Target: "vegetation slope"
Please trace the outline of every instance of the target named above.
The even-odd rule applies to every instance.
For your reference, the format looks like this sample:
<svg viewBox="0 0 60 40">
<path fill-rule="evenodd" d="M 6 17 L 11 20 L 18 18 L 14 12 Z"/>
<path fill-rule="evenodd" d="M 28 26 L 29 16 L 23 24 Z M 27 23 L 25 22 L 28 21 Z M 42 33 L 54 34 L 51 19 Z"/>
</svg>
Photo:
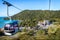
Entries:
<svg viewBox="0 0 60 40">
<path fill-rule="evenodd" d="M 44 20 L 53 20 L 51 21 L 55 20 L 59 22 L 60 22 L 60 10 L 54 10 L 56 11 L 50 10 L 52 11 L 46 10 L 25 10 L 21 12 L 20 12 L 17 14 L 12 16 L 12 19 L 20 20 L 24 20 L 23 21 L 21 24 L 21 25 L 26 26 L 37 26 L 35 25 L 39 22 L 37 21 Z"/>
</svg>

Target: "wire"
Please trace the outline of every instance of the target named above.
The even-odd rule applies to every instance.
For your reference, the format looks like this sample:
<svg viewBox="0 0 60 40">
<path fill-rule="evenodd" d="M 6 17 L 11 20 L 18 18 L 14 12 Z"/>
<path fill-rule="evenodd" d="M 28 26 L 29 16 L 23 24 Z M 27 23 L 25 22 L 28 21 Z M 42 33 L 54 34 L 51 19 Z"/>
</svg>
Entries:
<svg viewBox="0 0 60 40">
<path fill-rule="evenodd" d="M 13 5 L 13 7 L 14 7 L 19 10 L 21 10 L 21 9 Z"/>
<path fill-rule="evenodd" d="M 21 9 L 15 6 L 8 2 L 4 0 L 2 0 L 3 2 L 3 4 L 5 4 L 9 6 L 12 6 L 19 10 L 21 10 Z"/>
</svg>

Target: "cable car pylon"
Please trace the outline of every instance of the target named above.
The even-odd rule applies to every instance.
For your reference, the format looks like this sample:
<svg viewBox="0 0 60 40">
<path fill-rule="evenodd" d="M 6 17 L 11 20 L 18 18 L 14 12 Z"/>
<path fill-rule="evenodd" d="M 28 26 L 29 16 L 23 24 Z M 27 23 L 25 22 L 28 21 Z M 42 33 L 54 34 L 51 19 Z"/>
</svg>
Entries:
<svg viewBox="0 0 60 40">
<path fill-rule="evenodd" d="M 9 7 L 12 6 L 19 10 L 22 10 L 8 2 L 4 0 L 2 0 L 3 2 L 3 4 L 7 5 L 7 15 L 10 20 L 12 20 L 11 17 L 10 15 L 9 17 Z"/>
</svg>

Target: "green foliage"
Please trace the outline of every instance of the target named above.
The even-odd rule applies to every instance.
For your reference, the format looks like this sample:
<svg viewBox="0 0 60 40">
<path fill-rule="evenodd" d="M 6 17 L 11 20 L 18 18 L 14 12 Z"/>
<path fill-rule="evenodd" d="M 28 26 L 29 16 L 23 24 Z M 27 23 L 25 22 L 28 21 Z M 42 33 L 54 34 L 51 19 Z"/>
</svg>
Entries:
<svg viewBox="0 0 60 40">
<path fill-rule="evenodd" d="M 44 35 L 45 33 L 45 31 L 43 30 L 38 30 L 36 33 L 36 35 Z"/>
<path fill-rule="evenodd" d="M 27 32 L 27 29 L 25 28 L 21 31 L 26 32 Z"/>
<path fill-rule="evenodd" d="M 60 29 L 58 29 L 55 34 L 56 34 L 55 38 L 56 40 L 60 40 Z"/>
<path fill-rule="evenodd" d="M 7 37 L 9 36 L 2 36 L 4 37 L 0 37 L 0 40 L 12 40 L 14 39 Z"/>
<path fill-rule="evenodd" d="M 25 35 L 20 36 L 20 40 L 35 40 L 33 36 L 30 36 L 25 34 Z"/>
<path fill-rule="evenodd" d="M 33 36 L 34 36 L 35 33 L 34 30 L 30 30 L 28 33 L 28 35 Z"/>
<path fill-rule="evenodd" d="M 38 32 L 34 35 L 30 34 L 34 32 L 32 31 L 23 33 L 22 31 L 22 35 L 20 31 L 18 37 L 19 38 L 10 38 L 9 36 L 1 37 L 0 36 L 0 40 L 60 40 L 60 27 L 54 34 L 50 33 L 50 34 L 45 35 L 45 31 L 43 30 L 36 31 Z M 31 37 L 31 35 L 32 35 L 32 36 Z"/>
<path fill-rule="evenodd" d="M 53 11 L 45 10 L 25 10 L 11 17 L 14 19 L 25 20 L 29 19 L 30 20 L 35 20 L 33 19 L 38 20 L 47 19 L 56 18 L 60 18 L 60 9 L 59 11 L 55 11 L 51 10 Z"/>
<path fill-rule="evenodd" d="M 60 20 L 56 20 L 56 18 L 59 19 L 60 17 L 60 9 L 59 11 L 55 11 L 51 10 L 52 11 L 46 10 L 25 10 L 21 12 L 20 12 L 17 14 L 11 17 L 13 18 L 11 19 L 22 20 L 24 21 L 21 23 L 21 26 L 32 26 L 33 27 L 34 25 L 35 27 L 38 21 L 47 19 L 50 20 L 55 20 L 60 22 Z"/>
</svg>

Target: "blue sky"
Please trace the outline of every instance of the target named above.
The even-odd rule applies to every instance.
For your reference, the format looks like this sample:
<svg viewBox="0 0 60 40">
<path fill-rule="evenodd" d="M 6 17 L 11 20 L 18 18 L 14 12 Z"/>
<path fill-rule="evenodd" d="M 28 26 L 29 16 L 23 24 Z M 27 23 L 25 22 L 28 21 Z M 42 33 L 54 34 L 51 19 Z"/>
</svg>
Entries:
<svg viewBox="0 0 60 40">
<path fill-rule="evenodd" d="M 10 8 L 9 6 L 9 15 L 11 16 L 22 11 L 23 10 L 29 9 L 30 10 L 48 10 L 48 1 L 50 0 L 5 0 L 7 1 L 19 8 L 22 10 L 19 10 L 11 6 Z M 51 3 L 51 10 L 60 10 L 60 0 L 52 0 Z M 6 13 L 7 8 L 6 10 L 6 5 L 1 4 L 3 3 L 2 0 L 0 0 L 0 17 L 3 16 L 7 16 L 7 11 Z"/>
</svg>

